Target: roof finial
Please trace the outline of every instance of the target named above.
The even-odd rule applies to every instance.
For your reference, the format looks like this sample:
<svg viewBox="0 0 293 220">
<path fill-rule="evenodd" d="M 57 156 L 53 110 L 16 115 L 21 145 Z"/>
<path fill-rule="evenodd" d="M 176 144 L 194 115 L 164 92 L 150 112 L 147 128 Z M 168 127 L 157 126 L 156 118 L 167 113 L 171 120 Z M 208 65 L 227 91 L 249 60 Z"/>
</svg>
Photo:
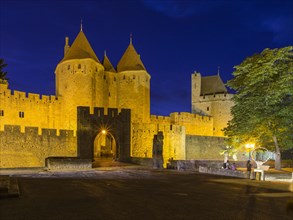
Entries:
<svg viewBox="0 0 293 220">
<path fill-rule="evenodd" d="M 130 44 L 132 44 L 132 32 L 130 32 Z"/>
<path fill-rule="evenodd" d="M 108 56 L 106 54 L 106 50 L 104 50 L 104 56 Z"/>
<path fill-rule="evenodd" d="M 220 76 L 220 66 L 218 66 L 218 76 Z"/>
<path fill-rule="evenodd" d="M 82 26 L 82 17 L 81 20 L 81 27 L 80 31 L 82 32 L 83 31 Z"/>
</svg>

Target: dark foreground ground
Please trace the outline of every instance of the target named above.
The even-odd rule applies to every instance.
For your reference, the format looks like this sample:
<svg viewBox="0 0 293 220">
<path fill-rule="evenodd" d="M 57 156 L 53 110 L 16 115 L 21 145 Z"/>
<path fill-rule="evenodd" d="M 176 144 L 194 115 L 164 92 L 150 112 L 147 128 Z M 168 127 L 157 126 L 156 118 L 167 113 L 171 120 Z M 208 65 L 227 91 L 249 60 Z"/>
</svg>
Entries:
<svg viewBox="0 0 293 220">
<path fill-rule="evenodd" d="M 165 170 L 152 170 L 136 168 L 113 168 L 106 170 L 98 169 L 79 172 L 44 172 L 29 174 L 17 174 L 20 192 L 20 198 L 0 198 L 0 220 L 13 219 L 100 219 L 106 220 L 111 219 L 124 219 L 131 220 L 150 219 L 154 220 L 169 219 L 260 219 L 264 220 L 271 219 L 293 219 L 293 210 L 287 210 L 287 203 L 293 199 L 292 192 L 288 191 L 290 183 L 273 183 L 201 174 L 193 172 Z"/>
</svg>

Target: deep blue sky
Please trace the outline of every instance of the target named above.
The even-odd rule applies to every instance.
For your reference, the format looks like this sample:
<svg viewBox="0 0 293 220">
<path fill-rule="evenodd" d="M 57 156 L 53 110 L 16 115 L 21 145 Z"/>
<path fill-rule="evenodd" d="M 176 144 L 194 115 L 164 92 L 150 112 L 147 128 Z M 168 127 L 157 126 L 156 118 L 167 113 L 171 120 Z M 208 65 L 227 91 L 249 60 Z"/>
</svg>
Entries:
<svg viewBox="0 0 293 220">
<path fill-rule="evenodd" d="M 42 94 L 55 94 L 55 78 L 54 71 L 56 66 L 63 56 L 64 38 L 68 35 L 71 44 L 80 30 L 80 20 L 83 19 L 83 30 L 97 55 L 102 60 L 104 49 L 115 67 L 129 43 L 129 33 L 133 32 L 133 43 L 151 77 L 151 114 L 167 115 L 171 112 L 191 112 L 191 75 L 195 70 L 201 72 L 202 76 L 215 75 L 219 65 L 222 79 L 226 81 L 232 78 L 233 66 L 240 64 L 245 58 L 261 51 L 266 48 L 276 48 L 293 45 L 293 0 L 166 0 L 73 0 L 0 0 L 0 58 L 4 58 L 7 64 L 8 77 L 11 89 Z"/>
</svg>

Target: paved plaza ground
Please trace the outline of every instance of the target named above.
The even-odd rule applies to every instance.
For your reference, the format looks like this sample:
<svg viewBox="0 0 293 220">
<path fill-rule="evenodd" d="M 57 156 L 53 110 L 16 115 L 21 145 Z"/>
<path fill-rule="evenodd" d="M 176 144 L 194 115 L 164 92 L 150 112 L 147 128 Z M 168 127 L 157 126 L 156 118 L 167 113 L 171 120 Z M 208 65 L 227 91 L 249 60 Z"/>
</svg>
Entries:
<svg viewBox="0 0 293 220">
<path fill-rule="evenodd" d="M 127 166 L 123 167 L 111 167 L 80 171 L 61 171 L 51 172 L 38 170 L 28 171 L 9 171 L 1 172 L 2 175 L 9 172 L 11 176 L 17 177 L 21 197 L 15 198 L 0 198 L 0 219 L 104 219 L 125 219 L 129 220 L 150 219 L 154 220 L 169 219 L 276 219 L 292 219 L 293 211 L 288 206 L 293 200 L 293 193 L 289 191 L 290 183 L 267 182 L 211 175 L 188 171 L 166 170 L 155 170 L 137 166 Z"/>
</svg>

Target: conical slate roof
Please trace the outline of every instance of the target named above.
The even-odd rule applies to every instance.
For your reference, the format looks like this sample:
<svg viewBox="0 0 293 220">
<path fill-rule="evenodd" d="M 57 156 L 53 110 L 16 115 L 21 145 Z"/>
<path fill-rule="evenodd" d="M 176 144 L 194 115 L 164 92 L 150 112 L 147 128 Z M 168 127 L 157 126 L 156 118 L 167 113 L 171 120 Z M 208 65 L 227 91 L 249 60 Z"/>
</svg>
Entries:
<svg viewBox="0 0 293 220">
<path fill-rule="evenodd" d="M 220 93 L 227 93 L 227 90 L 222 80 L 219 75 L 216 75 L 212 76 L 202 77 L 201 82 L 201 95 L 215 94 Z"/>
<path fill-rule="evenodd" d="M 100 63 L 100 62 L 92 48 L 85 35 L 83 31 L 80 31 L 69 50 L 68 51 L 65 55 L 61 62 L 64 61 L 72 59 L 81 59 L 90 58 Z"/>
<path fill-rule="evenodd" d="M 106 54 L 105 52 L 104 56 L 104 60 L 103 58 L 102 65 L 104 66 L 105 70 L 106 71 L 113 72 L 117 73 L 116 72 L 115 68 L 114 68 Z"/>
<path fill-rule="evenodd" d="M 136 51 L 131 41 L 130 43 L 123 55 L 119 62 L 117 66 L 117 70 L 118 72 L 130 70 L 146 70 L 140 58 L 140 56 Z"/>
</svg>

